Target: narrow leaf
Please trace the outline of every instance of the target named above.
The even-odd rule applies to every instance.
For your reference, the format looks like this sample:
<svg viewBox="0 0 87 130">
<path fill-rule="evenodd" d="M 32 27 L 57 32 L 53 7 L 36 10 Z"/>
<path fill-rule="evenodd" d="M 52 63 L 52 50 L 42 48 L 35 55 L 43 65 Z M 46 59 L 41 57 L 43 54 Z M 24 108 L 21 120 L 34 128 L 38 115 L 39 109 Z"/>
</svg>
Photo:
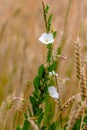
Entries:
<svg viewBox="0 0 87 130">
<path fill-rule="evenodd" d="M 22 129 L 23 130 L 29 130 L 30 124 L 27 120 L 24 121 L 24 125 Z"/>
<path fill-rule="evenodd" d="M 40 124 L 43 118 L 44 114 L 45 113 L 41 113 L 38 119 L 38 124 Z"/>
<path fill-rule="evenodd" d="M 30 96 L 30 101 L 33 106 L 37 105 L 36 104 L 36 101 L 34 97 Z"/>
<path fill-rule="evenodd" d="M 40 86 L 40 80 L 38 76 L 37 75 L 34 79 L 33 83 L 35 88 L 38 89 Z"/>
<path fill-rule="evenodd" d="M 47 5 L 45 8 L 45 13 L 47 14 L 50 7 Z"/>
<path fill-rule="evenodd" d="M 20 127 L 20 126 L 19 124 L 16 128 L 16 130 L 21 130 Z"/>
<path fill-rule="evenodd" d="M 57 34 L 57 31 L 54 31 L 53 34 L 54 39 L 55 38 Z"/>
<path fill-rule="evenodd" d="M 38 72 L 39 79 L 40 78 L 44 78 L 45 76 L 45 68 L 43 64 L 39 67 Z"/>
</svg>

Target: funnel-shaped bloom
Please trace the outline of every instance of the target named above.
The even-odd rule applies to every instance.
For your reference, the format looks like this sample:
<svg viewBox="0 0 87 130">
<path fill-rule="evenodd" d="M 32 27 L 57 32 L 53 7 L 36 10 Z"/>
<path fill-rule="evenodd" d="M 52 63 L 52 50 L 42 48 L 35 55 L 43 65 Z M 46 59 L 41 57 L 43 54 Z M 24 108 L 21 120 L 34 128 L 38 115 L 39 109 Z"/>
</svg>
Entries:
<svg viewBox="0 0 87 130">
<path fill-rule="evenodd" d="M 52 44 L 54 41 L 53 34 L 51 33 L 44 33 L 40 36 L 39 41 L 42 42 L 44 44 Z"/>
<path fill-rule="evenodd" d="M 54 98 L 57 99 L 59 98 L 59 95 L 55 87 L 53 86 L 52 86 L 48 88 L 49 95 Z"/>
</svg>

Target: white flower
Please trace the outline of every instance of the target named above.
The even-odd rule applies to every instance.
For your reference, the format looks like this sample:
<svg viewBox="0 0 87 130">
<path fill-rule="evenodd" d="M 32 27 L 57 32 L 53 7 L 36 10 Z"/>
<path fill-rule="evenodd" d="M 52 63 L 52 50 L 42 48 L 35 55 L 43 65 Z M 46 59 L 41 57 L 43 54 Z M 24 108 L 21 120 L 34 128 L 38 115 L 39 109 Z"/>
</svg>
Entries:
<svg viewBox="0 0 87 130">
<path fill-rule="evenodd" d="M 52 44 L 54 41 L 53 34 L 51 33 L 44 33 L 40 36 L 39 41 L 42 42 L 44 44 Z"/>
<path fill-rule="evenodd" d="M 55 71 L 51 71 L 53 72 L 49 72 L 49 76 L 58 76 L 57 72 L 56 74 Z"/>
<path fill-rule="evenodd" d="M 59 95 L 55 87 L 53 86 L 52 86 L 48 88 L 49 95 L 54 98 L 57 99 L 59 98 Z"/>
</svg>

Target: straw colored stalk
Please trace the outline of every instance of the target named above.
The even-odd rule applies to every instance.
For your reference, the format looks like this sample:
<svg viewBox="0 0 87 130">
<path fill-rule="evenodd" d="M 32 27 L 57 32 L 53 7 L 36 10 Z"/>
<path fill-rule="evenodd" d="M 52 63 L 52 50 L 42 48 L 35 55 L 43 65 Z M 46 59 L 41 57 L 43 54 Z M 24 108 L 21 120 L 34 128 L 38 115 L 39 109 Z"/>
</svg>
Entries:
<svg viewBox="0 0 87 130">
<path fill-rule="evenodd" d="M 30 121 L 31 127 L 35 130 L 39 130 L 38 126 L 35 124 L 34 120 L 33 120 L 30 118 L 28 118 L 29 123 Z"/>
<path fill-rule="evenodd" d="M 74 125 L 78 119 L 82 116 L 84 111 L 84 107 L 83 107 L 78 104 L 76 104 L 75 106 L 74 104 L 74 109 L 71 110 L 70 116 L 68 122 L 67 130 L 73 130 L 71 129 L 75 126 Z"/>
<path fill-rule="evenodd" d="M 83 100 L 82 102 L 82 106 L 85 108 L 83 113 L 81 121 L 80 130 L 87 130 L 87 119 L 86 121 L 87 117 L 87 100 Z"/>
</svg>

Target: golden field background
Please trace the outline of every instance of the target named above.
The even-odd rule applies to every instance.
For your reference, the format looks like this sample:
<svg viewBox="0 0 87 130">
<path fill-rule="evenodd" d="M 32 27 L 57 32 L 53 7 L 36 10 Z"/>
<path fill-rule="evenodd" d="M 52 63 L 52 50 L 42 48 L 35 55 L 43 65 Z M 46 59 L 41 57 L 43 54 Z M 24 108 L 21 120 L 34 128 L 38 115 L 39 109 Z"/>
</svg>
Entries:
<svg viewBox="0 0 87 130">
<path fill-rule="evenodd" d="M 2 126 L 0 126 L 0 129 L 2 130 L 6 124 L 6 130 L 11 130 L 15 129 L 14 118 L 16 112 L 16 108 L 14 105 L 14 108 L 9 110 L 5 110 L 5 104 L 9 96 L 13 94 L 20 97 L 22 96 L 25 90 L 25 97 L 31 95 L 32 93 L 32 83 L 33 79 L 37 72 L 38 67 L 43 63 L 45 64 L 46 58 L 46 46 L 40 43 L 38 40 L 39 37 L 45 30 L 41 0 L 36 0 L 38 1 L 32 0 L 0 0 L 0 107 L 1 105 L 0 112 L 1 116 L 0 116 L 2 123 L 1 121 Z M 82 56 L 82 60 L 85 61 L 85 59 L 87 52 L 87 0 L 44 0 L 44 2 L 50 6 L 50 12 L 53 13 L 53 20 L 52 24 L 55 29 L 56 31 L 57 29 L 57 36 L 55 40 L 54 47 L 54 53 L 55 53 L 57 46 L 58 48 L 61 44 L 65 45 L 63 46 L 62 55 L 63 55 L 67 57 L 67 61 L 60 60 L 60 65 L 57 71 L 61 78 L 65 79 L 68 77 L 70 78 L 69 82 L 63 86 L 62 87 L 63 90 L 62 95 L 63 102 L 67 100 L 72 95 L 79 91 L 76 80 L 75 72 L 74 49 L 74 43 L 79 36 L 80 40 Z M 28 90 L 26 90 L 26 85 L 28 81 L 30 82 L 28 88 Z M 2 110 L 4 111 L 3 113 L 2 115 Z M 70 1 L 70 6 L 69 4 Z M 64 36 L 63 34 L 64 31 Z"/>
</svg>

